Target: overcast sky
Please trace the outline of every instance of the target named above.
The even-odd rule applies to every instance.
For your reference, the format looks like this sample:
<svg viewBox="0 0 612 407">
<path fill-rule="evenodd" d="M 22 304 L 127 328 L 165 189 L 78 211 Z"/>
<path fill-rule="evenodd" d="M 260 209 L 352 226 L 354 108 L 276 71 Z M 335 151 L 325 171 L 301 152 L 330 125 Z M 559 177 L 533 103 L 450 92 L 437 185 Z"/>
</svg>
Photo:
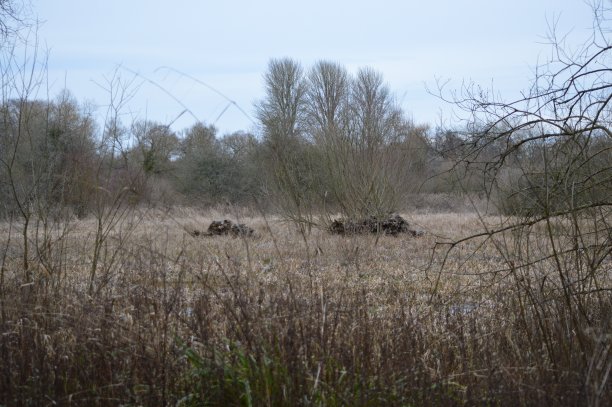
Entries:
<svg viewBox="0 0 612 407">
<path fill-rule="evenodd" d="M 462 81 L 474 81 L 488 87 L 492 84 L 501 94 L 510 98 L 527 88 L 537 62 L 548 59 L 551 49 L 545 44 L 550 22 L 557 21 L 559 31 L 578 41 L 587 35 L 592 21 L 590 8 L 582 0 L 518 0 L 360 1 L 313 0 L 306 2 L 271 0 L 248 1 L 142 0 L 32 0 L 34 13 L 42 23 L 38 36 L 49 50 L 49 78 L 53 95 L 66 86 L 80 102 L 87 100 L 101 106 L 108 102 L 108 94 L 99 86 L 121 65 L 120 73 L 127 78 L 135 71 L 142 85 L 129 107 L 132 118 L 172 122 L 187 107 L 194 115 L 185 114 L 173 123 L 173 128 L 179 130 L 192 124 L 195 117 L 207 123 L 215 123 L 222 133 L 253 128 L 248 118 L 232 105 L 216 120 L 228 105 L 228 101 L 192 77 L 214 88 L 235 102 L 253 118 L 253 104 L 264 96 L 262 78 L 270 58 L 293 57 L 306 67 L 323 58 L 341 63 L 352 72 L 363 66 L 369 66 L 381 72 L 407 113 L 418 123 L 436 124 L 441 113 L 449 119 L 448 107 L 427 92 L 426 86 L 435 88 L 436 79 L 449 80 L 448 89 L 458 88 Z"/>
</svg>

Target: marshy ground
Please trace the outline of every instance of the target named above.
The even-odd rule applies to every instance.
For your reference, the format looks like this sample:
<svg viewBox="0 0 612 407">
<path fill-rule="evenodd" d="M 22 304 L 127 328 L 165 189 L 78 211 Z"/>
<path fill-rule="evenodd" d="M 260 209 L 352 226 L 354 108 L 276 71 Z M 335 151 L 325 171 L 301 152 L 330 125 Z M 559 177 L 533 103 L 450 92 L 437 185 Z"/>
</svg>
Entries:
<svg viewBox="0 0 612 407">
<path fill-rule="evenodd" d="M 31 238 L 30 282 L 25 280 L 19 224 L 4 223 L 0 230 L 2 264 L 0 332 L 0 404 L 17 405 L 463 405 L 606 404 L 610 399 L 610 291 L 610 269 L 597 279 L 605 290 L 594 290 L 581 301 L 590 324 L 581 332 L 570 329 L 578 311 L 567 305 L 559 291 L 553 267 L 544 259 L 528 271 L 512 268 L 512 255 L 520 252 L 505 235 L 496 239 L 477 238 L 455 246 L 446 244 L 508 220 L 497 217 L 480 218 L 474 213 L 402 213 L 410 224 L 425 232 L 422 237 L 377 235 L 337 236 L 317 228 L 302 234 L 294 225 L 247 211 L 204 211 L 176 208 L 169 211 L 137 210 L 110 228 L 103 241 L 96 240 L 97 219 L 91 218 L 40 227 Z M 189 231 L 206 229 L 211 220 L 230 219 L 256 229 L 254 237 L 195 236 Z M 547 249 L 543 239 L 540 247 L 530 242 L 533 252 Z M 97 267 L 91 269 L 97 241 Z M 528 242 L 538 241 L 536 229 Z"/>
</svg>

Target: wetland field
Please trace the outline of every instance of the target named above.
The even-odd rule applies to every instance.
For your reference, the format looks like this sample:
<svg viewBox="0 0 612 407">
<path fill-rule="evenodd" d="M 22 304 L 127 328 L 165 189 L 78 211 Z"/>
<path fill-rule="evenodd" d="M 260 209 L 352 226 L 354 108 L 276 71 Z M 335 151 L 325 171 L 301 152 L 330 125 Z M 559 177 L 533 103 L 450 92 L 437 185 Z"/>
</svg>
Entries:
<svg viewBox="0 0 612 407">
<path fill-rule="evenodd" d="M 515 231 L 460 240 L 504 224 L 508 219 L 471 213 L 404 213 L 404 218 L 424 235 L 333 235 L 321 228 L 300 231 L 293 224 L 245 210 L 201 210 L 178 208 L 167 210 L 133 210 L 101 226 L 95 217 L 32 226 L 26 271 L 24 264 L 22 227 L 5 221 L 0 227 L 0 253 L 2 260 L 0 339 L 0 405 L 550 405 L 607 404 L 610 400 L 610 259 L 595 276 L 559 275 L 555 262 L 588 260 L 537 255 L 548 252 L 547 228 L 534 225 L 528 236 Z M 214 220 L 232 219 L 256 230 L 252 237 L 194 236 Z M 571 293 L 577 300 L 568 304 L 560 278 L 583 278 L 582 291 Z M 516 266 L 517 257 L 527 266 Z M 585 324 L 580 332 L 574 324 Z"/>
</svg>

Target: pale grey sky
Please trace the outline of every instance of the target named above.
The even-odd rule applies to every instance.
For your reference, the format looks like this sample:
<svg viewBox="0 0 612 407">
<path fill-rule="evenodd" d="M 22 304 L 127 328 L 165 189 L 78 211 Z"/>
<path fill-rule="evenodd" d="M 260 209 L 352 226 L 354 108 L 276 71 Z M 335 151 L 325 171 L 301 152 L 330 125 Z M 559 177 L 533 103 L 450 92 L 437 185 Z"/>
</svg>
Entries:
<svg viewBox="0 0 612 407">
<path fill-rule="evenodd" d="M 88 100 L 98 105 L 108 104 L 108 96 L 98 85 L 120 65 L 126 78 L 134 71 L 163 87 L 173 98 L 149 82 L 144 82 L 129 107 L 134 118 L 171 122 L 184 110 L 174 98 L 190 109 L 197 118 L 207 123 L 213 123 L 229 103 L 207 87 L 162 67 L 171 67 L 216 88 L 253 116 L 253 103 L 263 97 L 262 77 L 270 58 L 292 57 L 307 67 L 320 58 L 339 62 L 354 72 L 360 67 L 369 66 L 381 72 L 407 113 L 418 123 L 436 123 L 441 112 L 448 118 L 448 107 L 426 92 L 426 85 L 434 88 L 436 78 L 450 81 L 449 88 L 458 88 L 464 80 L 472 80 L 487 86 L 493 84 L 500 93 L 510 98 L 527 88 L 536 63 L 549 57 L 550 49 L 545 45 L 549 22 L 558 21 L 558 30 L 577 42 L 587 37 L 592 21 L 589 5 L 580 0 L 525 0 L 503 1 L 486 0 L 392 1 L 351 1 L 313 0 L 306 2 L 271 0 L 248 1 L 140 0 L 32 0 L 34 13 L 42 23 L 38 37 L 49 49 L 49 77 L 52 95 L 66 86 L 81 101 Z M 216 123 L 221 133 L 251 129 L 252 123 L 234 106 L 230 106 Z M 193 124 L 194 118 L 184 114 L 172 127 L 179 130 Z"/>
</svg>

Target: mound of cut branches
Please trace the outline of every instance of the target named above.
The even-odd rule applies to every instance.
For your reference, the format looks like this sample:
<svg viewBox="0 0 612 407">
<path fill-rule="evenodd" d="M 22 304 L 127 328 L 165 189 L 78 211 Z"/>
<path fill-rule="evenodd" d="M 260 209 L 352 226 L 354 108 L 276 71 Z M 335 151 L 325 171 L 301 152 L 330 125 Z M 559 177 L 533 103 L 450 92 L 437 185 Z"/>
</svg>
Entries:
<svg viewBox="0 0 612 407">
<path fill-rule="evenodd" d="M 213 221 L 209 226 L 206 232 L 202 232 L 198 230 L 194 230 L 191 234 L 196 237 L 201 236 L 221 236 L 230 235 L 234 237 L 252 237 L 254 234 L 254 230 L 245 224 L 232 223 L 234 222 L 226 219 L 221 221 Z"/>
<path fill-rule="evenodd" d="M 396 214 L 383 218 L 372 216 L 361 220 L 343 219 L 337 219 L 332 221 L 329 230 L 332 234 L 344 235 L 365 234 L 382 234 L 396 236 L 400 234 L 407 234 L 416 237 L 422 236 L 424 232 L 410 227 L 409 223 L 402 217 Z"/>
</svg>

